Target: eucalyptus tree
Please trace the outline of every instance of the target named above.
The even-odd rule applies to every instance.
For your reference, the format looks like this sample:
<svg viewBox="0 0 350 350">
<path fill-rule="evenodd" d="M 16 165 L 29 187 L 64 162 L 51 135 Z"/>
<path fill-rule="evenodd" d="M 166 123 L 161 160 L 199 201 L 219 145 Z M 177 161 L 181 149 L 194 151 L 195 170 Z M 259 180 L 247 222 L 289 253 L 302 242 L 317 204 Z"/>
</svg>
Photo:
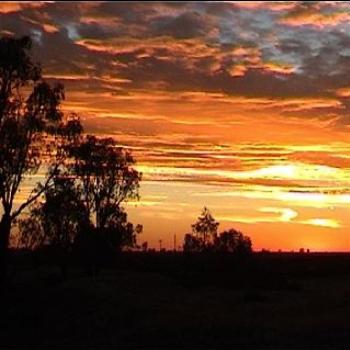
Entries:
<svg viewBox="0 0 350 350">
<path fill-rule="evenodd" d="M 142 229 L 142 225 L 134 225 L 129 222 L 123 204 L 129 200 L 137 200 L 139 197 L 139 185 L 141 178 L 141 174 L 135 168 L 135 161 L 130 151 L 122 147 L 112 138 L 101 138 L 91 135 L 86 135 L 77 146 L 72 148 L 71 156 L 74 160 L 69 169 L 71 174 L 76 177 L 81 189 L 81 199 L 84 204 L 90 223 L 91 230 L 87 230 L 95 237 L 92 240 L 85 235 L 86 241 L 94 242 L 103 240 L 111 245 L 115 251 L 127 246 L 136 246 L 136 234 L 141 233 Z M 84 232 L 82 232 L 83 236 L 80 240 L 84 241 Z"/>
<path fill-rule="evenodd" d="M 45 246 L 49 246 L 61 251 L 69 251 L 79 231 L 82 227 L 86 227 L 88 221 L 84 205 L 81 201 L 81 196 L 80 189 L 75 183 L 75 179 L 64 174 L 62 175 L 56 175 L 53 180 L 53 186 L 47 188 L 44 192 L 42 200 L 38 200 L 31 205 L 28 215 L 25 215 L 22 219 L 18 220 L 19 234 L 18 246 L 30 249 L 36 249 Z"/>
<path fill-rule="evenodd" d="M 139 199 L 139 183 L 141 179 L 141 174 L 134 167 L 135 161 L 129 150 L 119 146 L 113 138 L 101 138 L 91 135 L 87 135 L 72 151 L 71 155 L 75 160 L 71 167 L 71 173 L 78 178 L 81 184 L 82 190 L 83 201 L 90 216 L 91 221 L 96 228 L 105 228 L 119 220 L 122 213 L 121 207 L 123 203 L 131 199 Z"/>
<path fill-rule="evenodd" d="M 65 117 L 61 109 L 61 102 L 64 98 L 64 87 L 60 83 L 52 86 L 43 80 L 40 65 L 34 62 L 31 55 L 32 42 L 29 36 L 19 38 L 7 37 L 0 37 L 0 199 L 1 203 L 0 236 L 0 260 L 2 271 L 4 270 L 9 243 L 11 228 L 15 220 L 26 208 L 40 197 L 53 183 L 53 179 L 67 158 L 67 150 L 71 144 L 75 143 L 82 129 L 79 119 L 74 115 Z M 18 195 L 24 184 L 31 186 L 28 196 L 20 198 L 20 204 Z M 42 181 L 37 182 L 27 181 L 31 176 L 41 174 Z"/>
<path fill-rule="evenodd" d="M 88 227 L 88 222 L 85 208 L 80 198 L 79 186 L 76 186 L 75 179 L 70 177 L 65 174 L 57 174 L 53 180 L 53 186 L 48 187 L 44 192 L 43 196 L 32 204 L 29 209 L 29 213 L 18 220 L 18 246 L 33 250 L 46 248 L 46 252 L 50 254 L 50 259 L 55 261 L 61 268 L 62 275 L 65 279 L 67 275 L 70 258 L 74 242 L 81 229 Z"/>
</svg>

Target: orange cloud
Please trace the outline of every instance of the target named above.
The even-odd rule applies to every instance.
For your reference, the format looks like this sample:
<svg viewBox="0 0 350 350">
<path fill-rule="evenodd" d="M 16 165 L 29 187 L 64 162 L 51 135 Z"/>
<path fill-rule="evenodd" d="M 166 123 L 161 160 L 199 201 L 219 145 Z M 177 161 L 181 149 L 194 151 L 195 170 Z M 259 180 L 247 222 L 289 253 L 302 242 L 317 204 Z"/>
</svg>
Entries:
<svg viewBox="0 0 350 350">
<path fill-rule="evenodd" d="M 276 73 L 286 75 L 293 74 L 296 70 L 296 68 L 294 66 L 287 64 L 278 63 L 274 62 L 265 62 L 267 63 L 262 63 L 261 67 L 257 67 L 269 72 Z"/>
<path fill-rule="evenodd" d="M 280 20 L 280 23 L 287 25 L 294 26 L 299 26 L 308 25 L 320 28 L 323 28 L 329 26 L 335 26 L 343 22 L 349 21 L 350 17 L 350 13 L 346 12 L 342 12 L 324 13 L 309 11 L 307 10 L 299 13 L 286 15 L 285 17 Z"/>
<path fill-rule="evenodd" d="M 335 92 L 337 96 L 344 97 L 350 97 L 350 87 L 345 87 L 343 88 L 337 89 Z"/>
<path fill-rule="evenodd" d="M 265 9 L 273 11 L 285 11 L 294 9 L 296 7 L 297 3 L 296 1 L 263 1 L 265 2 L 257 1 L 237 1 L 233 3 L 235 6 L 243 9 L 252 10 L 258 10 Z"/>
<path fill-rule="evenodd" d="M 42 2 L 38 1 L 34 2 L 10 2 L 4 1 L 6 2 L 0 2 L 0 13 L 6 14 L 7 13 L 19 12 L 20 11 L 27 8 L 39 8 L 45 5 L 46 2 Z"/>
</svg>

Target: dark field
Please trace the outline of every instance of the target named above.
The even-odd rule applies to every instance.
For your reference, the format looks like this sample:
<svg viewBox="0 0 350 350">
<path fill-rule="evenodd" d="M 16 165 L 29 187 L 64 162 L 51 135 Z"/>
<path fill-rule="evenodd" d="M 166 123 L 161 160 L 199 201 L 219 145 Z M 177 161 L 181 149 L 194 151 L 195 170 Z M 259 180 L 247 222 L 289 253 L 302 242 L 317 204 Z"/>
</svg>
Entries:
<svg viewBox="0 0 350 350">
<path fill-rule="evenodd" d="M 350 348 L 350 254 L 254 254 L 249 258 L 237 258 L 226 256 L 185 256 L 180 254 L 128 253 L 109 263 L 107 268 L 102 268 L 98 276 L 89 277 L 79 265 L 71 267 L 67 278 L 63 282 L 59 269 L 53 264 L 43 264 L 40 259 L 33 262 L 30 257 L 19 256 L 13 259 L 12 275 L 8 285 L 1 292 L 0 346 L 9 348 L 233 348 Z"/>
</svg>

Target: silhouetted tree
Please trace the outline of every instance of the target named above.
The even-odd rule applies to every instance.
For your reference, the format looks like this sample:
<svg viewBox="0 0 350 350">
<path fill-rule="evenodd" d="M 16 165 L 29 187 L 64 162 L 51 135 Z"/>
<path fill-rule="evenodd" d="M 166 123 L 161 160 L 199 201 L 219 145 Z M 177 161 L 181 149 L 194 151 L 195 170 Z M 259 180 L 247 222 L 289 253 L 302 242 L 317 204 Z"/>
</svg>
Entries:
<svg viewBox="0 0 350 350">
<path fill-rule="evenodd" d="M 205 206 L 196 223 L 192 225 L 192 233 L 189 233 L 184 236 L 184 243 L 183 248 L 185 252 L 204 252 L 202 251 L 227 253 L 246 254 L 252 252 L 252 244 L 249 237 L 234 229 L 231 229 L 221 232 L 218 236 L 217 231 L 219 224 L 213 217 L 208 209 Z"/>
<path fill-rule="evenodd" d="M 0 234 L 0 258 L 1 272 L 5 271 L 6 254 L 8 249 L 11 229 L 14 220 L 50 186 L 54 177 L 65 158 L 66 148 L 69 142 L 75 139 L 75 135 L 81 133 L 81 126 L 77 117 L 65 119 L 60 109 L 60 103 L 64 96 L 63 86 L 59 84 L 52 87 L 41 79 L 41 71 L 40 66 L 32 61 L 30 51 L 32 43 L 29 37 L 16 38 L 2 37 L 0 41 L 0 191 L 1 207 Z M 44 165 L 47 172 L 43 182 L 36 184 L 29 196 L 18 207 L 14 207 L 14 201 L 19 189 L 28 176 L 36 174 L 46 160 L 51 160 Z"/>
<path fill-rule="evenodd" d="M 203 249 L 203 243 L 201 239 L 194 236 L 193 234 L 189 233 L 184 235 L 184 243 L 183 248 L 184 252 L 192 253 L 201 252 Z"/>
<path fill-rule="evenodd" d="M 75 184 L 73 179 L 66 176 L 58 175 L 53 178 L 53 186 L 47 188 L 44 192 L 44 196 L 43 201 L 38 201 L 33 204 L 27 217 L 19 220 L 19 245 L 32 249 L 41 248 L 47 245 L 51 250 L 51 254 L 55 254 L 57 261 L 60 265 L 64 276 L 66 275 L 67 267 L 67 259 L 73 243 L 81 227 L 88 225 L 88 219 L 85 207 L 80 198 L 81 197 L 79 189 Z"/>
<path fill-rule="evenodd" d="M 109 259 L 115 256 L 116 253 L 121 251 L 122 249 L 136 247 L 136 236 L 142 232 L 142 225 L 135 225 L 127 221 L 127 214 L 123 211 L 115 216 L 115 221 L 107 226 L 101 228 L 97 228 L 91 223 L 85 227 L 81 227 L 80 233 L 78 234 L 74 243 L 74 251 L 86 268 L 89 274 L 94 276 L 98 274 L 101 266 L 108 264 Z"/>
<path fill-rule="evenodd" d="M 137 235 L 142 233 L 143 227 L 138 224 L 135 227 L 132 223 L 128 222 L 127 214 L 123 208 L 120 206 L 118 211 L 114 211 L 113 218 L 109 219 L 105 227 L 100 227 L 97 231 L 104 239 L 109 245 L 112 248 L 112 252 L 119 251 L 125 248 L 137 248 Z"/>
<path fill-rule="evenodd" d="M 86 213 L 85 207 L 81 201 L 78 187 L 74 183 L 74 179 L 63 176 L 55 176 L 53 182 L 53 186 L 48 188 L 44 192 L 44 196 L 43 201 L 38 201 L 32 206 L 28 217 L 19 220 L 20 232 L 20 244 L 31 248 L 35 248 L 44 245 L 49 245 L 58 247 L 64 250 L 69 250 L 76 236 L 80 225 L 85 225 L 88 219 Z M 30 233 L 31 229 L 27 230 L 26 227 L 37 227 L 37 225 L 32 225 L 30 221 L 35 221 L 41 225 L 36 236 Z"/>
<path fill-rule="evenodd" d="M 193 225 L 191 225 L 192 229 L 192 234 L 189 233 L 185 235 L 183 248 L 185 252 L 197 252 L 207 250 L 211 250 L 214 242 L 217 236 L 217 229 L 219 224 L 214 218 L 208 209 L 204 207 L 201 214 Z"/>
<path fill-rule="evenodd" d="M 229 229 L 229 230 L 221 232 L 214 241 L 214 250 L 218 252 L 226 253 L 230 253 L 245 254 L 251 253 L 252 249 L 252 244 L 250 238 L 247 236 L 245 236 L 240 232 L 234 229 Z"/>
<path fill-rule="evenodd" d="M 44 193 L 43 202 L 37 202 L 32 207 L 29 217 L 20 221 L 21 243 L 33 248 L 47 245 L 55 249 L 59 256 L 63 266 L 65 266 L 64 259 L 74 243 L 74 250 L 91 270 L 97 271 L 97 267 L 113 253 L 117 252 L 126 247 L 136 247 L 136 236 L 142 232 L 142 226 L 128 222 L 127 214 L 121 205 L 122 202 L 132 198 L 138 198 L 138 188 L 141 175 L 132 167 L 134 161 L 129 152 L 117 146 L 113 139 L 101 139 L 89 135 L 84 138 L 82 137 L 69 148 L 70 162 L 66 164 L 65 172 L 57 173 L 53 178 L 54 186 L 48 188 Z"/>
<path fill-rule="evenodd" d="M 195 237 L 199 238 L 202 242 L 203 246 L 206 247 L 213 242 L 217 235 L 217 231 L 219 224 L 214 218 L 206 207 L 204 207 L 201 214 L 198 218 L 196 223 L 192 225 L 192 230 Z"/>
<path fill-rule="evenodd" d="M 76 147 L 72 149 L 72 154 L 75 159 L 75 161 L 71 168 L 72 173 L 78 177 L 81 182 L 82 188 L 82 197 L 90 217 L 93 221 L 96 228 L 104 228 L 115 222 L 119 217 L 122 212 L 121 208 L 121 204 L 130 199 L 138 199 L 139 182 L 141 179 L 141 174 L 133 168 L 135 162 L 130 152 L 122 147 L 118 146 L 115 140 L 111 138 L 98 138 L 88 134 L 87 137 Z"/>
<path fill-rule="evenodd" d="M 142 231 L 142 225 L 135 226 L 127 221 L 127 214 L 121 204 L 130 199 L 138 199 L 139 182 L 142 176 L 133 166 L 135 162 L 130 152 L 119 146 L 113 138 L 98 138 L 88 134 L 77 147 L 73 148 L 71 154 L 76 159 L 70 167 L 71 173 L 76 176 L 81 187 L 81 199 L 84 205 L 90 221 L 89 229 L 81 231 L 77 241 L 77 248 L 87 260 L 96 265 L 106 253 L 112 249 L 115 253 L 125 247 L 131 247 L 136 245 L 136 235 Z"/>
</svg>

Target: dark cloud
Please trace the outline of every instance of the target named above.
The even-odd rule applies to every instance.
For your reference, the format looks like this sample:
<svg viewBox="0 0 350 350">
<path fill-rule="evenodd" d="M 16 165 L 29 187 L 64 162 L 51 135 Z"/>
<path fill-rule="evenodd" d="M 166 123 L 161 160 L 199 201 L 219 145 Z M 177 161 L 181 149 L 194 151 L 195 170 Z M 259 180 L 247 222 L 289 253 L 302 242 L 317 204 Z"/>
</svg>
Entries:
<svg viewBox="0 0 350 350">
<path fill-rule="evenodd" d="M 98 23 L 99 22 L 94 22 L 92 23 L 82 23 L 77 26 L 77 31 L 80 37 L 88 39 L 106 39 L 121 36 L 125 31 L 120 25 L 116 24 L 113 26 L 104 26 Z"/>
<path fill-rule="evenodd" d="M 196 12 L 189 12 L 180 15 L 176 17 L 169 16 L 156 18 L 152 24 L 153 30 L 153 34 L 158 36 L 161 35 L 167 35 L 172 36 L 176 38 L 182 39 L 195 38 L 193 37 L 203 36 L 209 32 L 212 28 L 213 23 L 209 21 L 208 17 L 202 15 Z"/>
<path fill-rule="evenodd" d="M 86 75 L 93 77 L 106 76 L 130 80 L 130 88 L 138 90 L 161 85 L 165 90 L 220 92 L 235 96 L 289 98 L 306 96 L 323 97 L 334 97 L 338 88 L 350 86 L 350 39 L 347 24 L 334 18 L 334 23 L 327 16 L 327 21 L 322 23 L 322 28 L 281 22 L 288 18 L 299 19 L 316 14 L 331 16 L 338 8 L 332 4 L 310 3 L 260 3 L 166 2 L 69 2 L 43 3 L 40 8 L 27 6 L 19 7 L 14 11 L 0 14 L 0 30 L 18 35 L 31 34 L 35 39 L 36 56 L 42 61 L 45 69 L 48 73 Z M 87 89 L 122 93 L 119 86 L 115 89 L 95 79 L 88 83 L 84 82 L 82 86 Z M 333 109 L 324 111 L 323 116 L 343 112 Z M 346 13 L 346 4 L 341 3 L 337 12 Z M 292 115 L 294 111 L 283 111 L 284 115 Z"/>
</svg>

